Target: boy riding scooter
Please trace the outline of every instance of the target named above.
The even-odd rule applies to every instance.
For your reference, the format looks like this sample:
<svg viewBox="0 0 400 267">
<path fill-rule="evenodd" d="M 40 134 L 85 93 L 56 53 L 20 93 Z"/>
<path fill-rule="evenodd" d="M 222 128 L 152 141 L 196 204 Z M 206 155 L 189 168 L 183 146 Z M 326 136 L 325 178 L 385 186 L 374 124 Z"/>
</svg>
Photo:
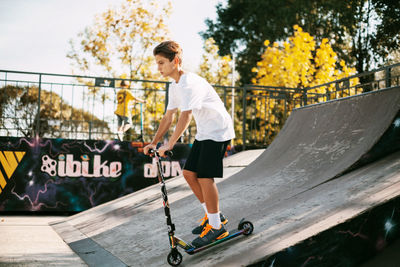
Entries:
<svg viewBox="0 0 400 267">
<path fill-rule="evenodd" d="M 159 44 L 153 51 L 159 71 L 164 77 L 169 77 L 173 79 L 170 87 L 167 110 L 151 143 L 144 148 L 144 153 L 148 155 L 150 150 L 156 150 L 157 143 L 161 140 L 170 127 L 179 108 L 181 112 L 174 131 L 167 143 L 158 149 L 159 155 L 163 157 L 167 151 L 172 150 L 175 144 L 189 125 L 192 117 L 195 119 L 197 131 L 193 145 L 184 167 L 183 175 L 195 195 L 203 207 L 205 214 L 201 224 L 191 232 L 200 235 L 191 242 L 194 247 L 201 247 L 230 235 L 224 226 L 228 220 L 220 213 L 218 190 L 214 178 L 219 178 L 223 176 L 223 158 L 229 143 L 235 136 L 232 120 L 223 103 L 214 89 L 206 80 L 195 74 L 182 70 L 182 49 L 175 41 L 166 41 Z"/>
</svg>

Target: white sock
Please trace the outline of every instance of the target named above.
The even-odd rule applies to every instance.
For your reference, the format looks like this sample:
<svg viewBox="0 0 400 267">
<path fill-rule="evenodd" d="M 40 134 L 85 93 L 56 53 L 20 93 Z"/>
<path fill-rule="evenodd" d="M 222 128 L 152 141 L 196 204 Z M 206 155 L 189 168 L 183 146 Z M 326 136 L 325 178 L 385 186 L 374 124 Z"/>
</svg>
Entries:
<svg viewBox="0 0 400 267">
<path fill-rule="evenodd" d="M 208 213 L 207 210 L 205 202 L 201 203 L 201 204 L 206 214 Z"/>
<path fill-rule="evenodd" d="M 217 213 L 208 213 L 209 224 L 215 229 L 220 229 L 221 225 L 221 222 L 219 212 Z"/>
</svg>

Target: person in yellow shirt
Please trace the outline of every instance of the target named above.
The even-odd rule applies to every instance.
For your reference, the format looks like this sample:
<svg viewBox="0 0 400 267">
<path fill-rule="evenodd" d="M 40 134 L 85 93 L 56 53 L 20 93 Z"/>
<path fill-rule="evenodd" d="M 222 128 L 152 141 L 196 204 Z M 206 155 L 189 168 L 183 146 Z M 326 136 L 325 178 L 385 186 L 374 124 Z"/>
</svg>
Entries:
<svg viewBox="0 0 400 267">
<path fill-rule="evenodd" d="M 129 89 L 129 83 L 123 79 L 120 85 L 121 89 L 117 93 L 117 107 L 114 113 L 117 115 L 118 123 L 118 137 L 122 142 L 124 134 L 128 130 L 129 130 L 132 124 L 131 114 L 130 110 L 133 101 L 137 101 L 145 104 L 145 101 L 141 99 L 134 97 Z"/>
</svg>

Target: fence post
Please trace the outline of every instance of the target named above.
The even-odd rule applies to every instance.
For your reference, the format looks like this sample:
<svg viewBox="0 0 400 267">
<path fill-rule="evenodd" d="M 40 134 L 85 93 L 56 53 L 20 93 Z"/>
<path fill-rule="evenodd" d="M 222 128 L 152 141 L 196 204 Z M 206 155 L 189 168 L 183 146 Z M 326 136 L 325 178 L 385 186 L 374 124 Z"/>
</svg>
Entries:
<svg viewBox="0 0 400 267">
<path fill-rule="evenodd" d="M 227 107 L 227 96 L 226 87 L 223 87 L 224 93 L 224 105 L 226 109 Z"/>
<path fill-rule="evenodd" d="M 392 87 L 391 86 L 391 69 L 392 69 L 391 67 L 387 67 L 386 69 L 385 67 L 385 84 L 386 88 Z"/>
<path fill-rule="evenodd" d="M 164 113 L 166 112 L 168 104 L 169 92 L 169 84 L 171 83 L 166 83 L 166 91 L 165 100 L 165 104 Z"/>
<path fill-rule="evenodd" d="M 287 117 L 287 106 L 288 100 L 287 95 L 286 93 L 282 94 L 284 95 L 284 117 L 285 121 Z"/>
<path fill-rule="evenodd" d="M 325 93 L 326 97 L 326 101 L 329 101 L 330 99 L 330 95 L 331 93 L 328 86 Z"/>
<path fill-rule="evenodd" d="M 91 140 L 91 136 L 92 126 L 92 121 L 89 121 L 89 137 L 88 135 L 89 139 L 90 140 Z"/>
<path fill-rule="evenodd" d="M 303 95 L 303 106 L 306 106 L 308 101 L 307 98 L 307 93 L 308 89 L 307 87 L 302 89 Z"/>
<path fill-rule="evenodd" d="M 243 150 L 245 150 L 246 146 L 246 110 L 247 100 L 246 102 L 247 91 L 246 84 L 243 88 L 243 113 L 242 130 L 242 134 Z"/>
<path fill-rule="evenodd" d="M 35 134 L 38 138 L 40 127 L 40 113 L 41 97 L 41 84 L 42 74 L 39 74 L 39 78 L 38 91 L 38 102 L 37 115 L 36 130 L 36 134 Z"/>
</svg>

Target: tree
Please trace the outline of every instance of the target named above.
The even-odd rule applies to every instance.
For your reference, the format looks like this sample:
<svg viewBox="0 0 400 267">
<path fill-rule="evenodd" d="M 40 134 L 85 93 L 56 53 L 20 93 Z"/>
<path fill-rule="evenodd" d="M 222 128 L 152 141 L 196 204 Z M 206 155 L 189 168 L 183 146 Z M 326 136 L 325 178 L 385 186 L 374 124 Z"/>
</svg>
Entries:
<svg viewBox="0 0 400 267">
<path fill-rule="evenodd" d="M 242 78 L 241 83 L 250 83 L 252 76 L 251 69 L 260 59 L 263 52 L 263 40 L 282 41 L 293 34 L 292 25 L 298 24 L 319 42 L 327 37 L 334 50 L 338 53 L 338 57 L 355 66 L 359 73 L 366 71 L 374 63 L 379 61 L 375 55 L 385 54 L 388 49 L 394 49 L 395 42 L 388 43 L 382 42 L 378 46 L 377 39 L 380 33 L 390 42 L 394 36 L 397 41 L 400 35 L 390 22 L 390 15 L 398 17 L 399 11 L 395 15 L 391 14 L 397 10 L 400 2 L 391 0 L 359 0 L 341 1 L 325 0 L 321 1 L 313 0 L 285 0 L 281 1 L 265 0 L 252 0 L 248 1 L 234 0 L 228 0 L 227 5 L 218 4 L 217 9 L 217 21 L 206 20 L 208 29 L 202 33 L 204 39 L 213 37 L 219 47 L 222 55 L 237 53 L 239 61 L 238 70 Z M 374 21 L 387 21 L 375 30 Z M 397 8 L 391 9 L 391 3 Z"/>
<path fill-rule="evenodd" d="M 169 31 L 164 21 L 170 16 L 171 4 L 169 1 L 162 1 L 126 0 L 117 8 L 111 8 L 96 16 L 93 25 L 87 26 L 83 32 L 79 33 L 76 41 L 70 40 L 71 50 L 66 56 L 72 60 L 73 67 L 76 67 L 84 73 L 89 72 L 92 76 L 94 72 L 107 77 L 118 77 L 123 73 L 127 74 L 127 79 L 142 79 L 154 76 L 152 49 L 156 44 L 162 41 L 169 36 Z M 163 2 L 166 4 L 160 7 L 159 2 Z"/>
<path fill-rule="evenodd" d="M 56 93 L 47 91 L 42 89 L 40 93 L 41 104 L 39 114 L 38 111 L 38 88 L 34 86 L 30 87 L 8 86 L 1 88 L 1 91 L 8 93 L 0 95 L 0 116 L 2 124 L 9 131 L 14 130 L 20 133 L 25 137 L 32 137 L 36 136 L 53 138 L 55 137 L 68 138 L 72 135 L 76 138 L 89 138 L 85 133 L 89 133 L 89 129 L 94 133 L 91 137 L 94 139 L 99 138 L 109 138 L 111 133 L 106 123 L 90 113 L 81 109 L 77 109 L 68 104 Z M 38 115 L 40 120 L 39 125 L 37 129 Z"/>
<path fill-rule="evenodd" d="M 372 4 L 379 20 L 377 23 L 377 31 L 372 41 L 372 45 L 376 48 L 376 52 L 381 58 L 386 59 L 388 55 L 395 53 L 400 47 L 400 34 L 399 30 L 400 24 L 400 2 L 396 0 L 372 0 Z M 389 60 L 393 59 L 389 57 Z"/>
<path fill-rule="evenodd" d="M 303 31 L 301 27 L 294 25 L 294 34 L 281 44 L 275 42 L 271 45 L 268 39 L 264 42 L 265 48 L 262 58 L 252 70 L 257 76 L 251 81 L 256 85 L 302 89 L 323 84 L 350 76 L 355 74 L 356 70 L 347 66 L 344 60 L 340 60 L 327 39 L 323 39 L 318 47 L 315 38 L 308 33 Z M 286 110 L 291 110 L 300 103 L 293 100 L 302 97 L 301 93 L 294 94 L 286 96 L 286 103 L 278 100 L 271 100 L 271 92 L 259 91 L 254 91 L 253 95 L 266 95 L 266 97 L 260 97 L 255 99 L 252 107 L 256 109 L 256 116 L 262 118 L 269 118 L 260 129 L 262 135 L 270 135 L 270 140 L 279 131 L 283 124 Z M 334 98 L 336 96 L 329 93 L 333 90 L 334 83 L 330 86 L 324 86 L 311 90 L 306 91 L 308 95 L 329 94 L 330 98 Z M 351 79 L 350 84 L 350 88 L 354 88 L 354 85 L 359 81 L 356 79 Z M 354 92 L 343 92 L 350 94 L 354 94 Z"/>
<path fill-rule="evenodd" d="M 294 34 L 280 45 L 277 41 L 270 45 L 269 39 L 264 42 L 266 48 L 262 56 L 262 60 L 258 62 L 256 67 L 251 70 L 256 73 L 256 77 L 252 81 L 256 85 L 274 86 L 293 88 L 303 88 L 315 86 L 346 77 L 355 73 L 356 69 L 347 67 L 343 60 L 339 60 L 337 54 L 333 49 L 326 38 L 322 40 L 318 49 L 314 38 L 309 33 L 302 31 L 304 30 L 297 25 L 293 26 Z M 343 69 L 335 69 L 338 64 Z M 317 93 L 326 93 L 320 91 Z"/>
<path fill-rule="evenodd" d="M 204 41 L 204 50 L 205 52 L 202 57 L 199 74 L 207 80 L 211 84 L 221 85 L 226 86 L 232 86 L 232 60 L 230 55 L 222 56 L 218 54 L 219 49 L 215 42 L 214 38 L 210 38 Z"/>
<path fill-rule="evenodd" d="M 169 31 L 165 22 L 169 17 L 171 9 L 171 3 L 167 0 L 159 1 L 153 0 L 149 1 L 141 0 L 125 0 L 118 8 L 111 8 L 96 16 L 93 25 L 86 27 L 84 31 L 80 33 L 75 41 L 70 40 L 71 49 L 67 56 L 71 59 L 73 68 L 87 74 L 108 77 L 129 79 L 152 80 L 160 78 L 155 67 L 152 51 L 155 45 L 169 37 Z M 137 83 L 140 88 L 138 97 L 157 101 L 148 101 L 145 106 L 145 120 L 149 130 L 158 126 L 151 122 L 158 121 L 164 110 L 165 95 L 159 92 L 166 86 L 161 83 L 149 83 Z M 104 99 L 109 99 L 109 95 L 99 95 L 101 91 L 99 87 L 94 86 L 93 81 L 83 81 L 98 101 L 104 103 Z M 140 114 L 140 106 L 136 105 L 133 111 L 134 114 Z"/>
</svg>

